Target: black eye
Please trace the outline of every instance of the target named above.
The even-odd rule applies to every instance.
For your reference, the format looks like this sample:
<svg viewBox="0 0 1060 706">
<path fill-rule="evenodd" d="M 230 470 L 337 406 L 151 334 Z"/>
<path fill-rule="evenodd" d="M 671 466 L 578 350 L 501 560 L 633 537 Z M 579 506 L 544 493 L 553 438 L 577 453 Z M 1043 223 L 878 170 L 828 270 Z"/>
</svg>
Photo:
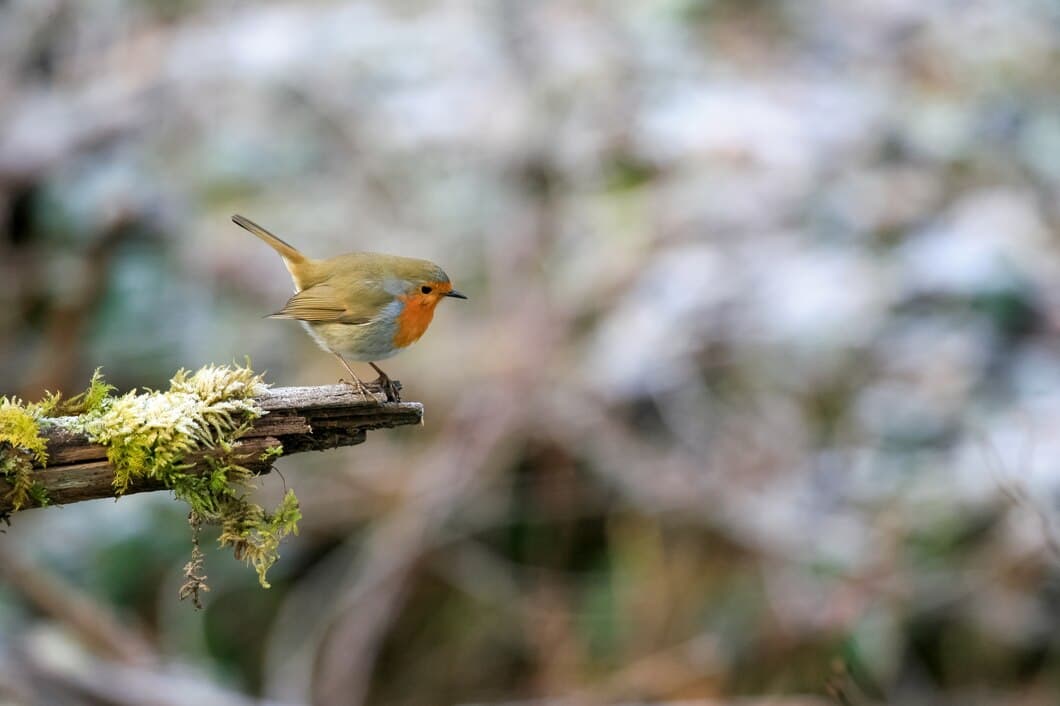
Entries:
<svg viewBox="0 0 1060 706">
<path fill-rule="evenodd" d="M 429 294 L 432 292 L 432 288 L 426 285 L 421 287 L 421 292 L 424 294 Z"/>
</svg>

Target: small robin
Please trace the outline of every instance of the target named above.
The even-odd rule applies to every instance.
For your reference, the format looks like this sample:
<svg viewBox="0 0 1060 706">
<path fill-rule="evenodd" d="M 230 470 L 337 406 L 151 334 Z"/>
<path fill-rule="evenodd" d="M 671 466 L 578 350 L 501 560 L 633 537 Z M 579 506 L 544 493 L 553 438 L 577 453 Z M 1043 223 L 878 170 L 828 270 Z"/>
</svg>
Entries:
<svg viewBox="0 0 1060 706">
<path fill-rule="evenodd" d="M 374 362 L 391 357 L 419 339 L 428 328 L 437 305 L 443 298 L 468 298 L 454 289 L 447 274 L 437 265 L 425 260 L 368 252 L 354 252 L 323 259 L 311 259 L 278 237 L 246 218 L 235 214 L 233 221 L 268 244 L 280 254 L 293 280 L 295 293 L 283 308 L 269 318 L 298 319 L 320 347 L 336 356 L 353 379 L 355 385 L 367 399 L 371 394 L 350 367 L 347 359 L 368 362 L 379 375 L 378 382 L 385 390 L 388 401 L 399 401 L 398 388 Z"/>
</svg>

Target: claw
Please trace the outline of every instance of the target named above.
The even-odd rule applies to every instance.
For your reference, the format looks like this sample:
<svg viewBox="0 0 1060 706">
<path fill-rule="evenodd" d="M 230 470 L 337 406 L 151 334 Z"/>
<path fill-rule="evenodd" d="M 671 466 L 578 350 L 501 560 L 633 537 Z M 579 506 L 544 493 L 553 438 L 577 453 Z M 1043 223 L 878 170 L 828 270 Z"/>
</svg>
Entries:
<svg viewBox="0 0 1060 706">
<path fill-rule="evenodd" d="M 388 402 L 401 402 L 399 387 L 388 378 L 377 381 L 382 385 Z"/>
<path fill-rule="evenodd" d="M 370 362 L 369 364 L 376 370 L 379 376 L 375 382 L 382 388 L 386 396 L 387 402 L 401 402 L 399 386 L 392 381 L 389 376 L 376 365 Z"/>
</svg>

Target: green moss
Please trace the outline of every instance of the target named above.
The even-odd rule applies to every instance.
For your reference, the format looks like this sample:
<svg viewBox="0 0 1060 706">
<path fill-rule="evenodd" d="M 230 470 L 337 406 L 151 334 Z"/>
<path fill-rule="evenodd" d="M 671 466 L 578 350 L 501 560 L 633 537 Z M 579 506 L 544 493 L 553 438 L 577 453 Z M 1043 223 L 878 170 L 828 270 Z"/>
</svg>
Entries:
<svg viewBox="0 0 1060 706">
<path fill-rule="evenodd" d="M 264 412 L 253 398 L 264 386 L 263 380 L 248 367 L 206 366 L 193 373 L 181 369 L 172 379 L 168 392 L 133 392 L 113 399 L 85 421 L 84 429 L 91 439 L 108 447 L 108 457 L 115 470 L 115 490 L 120 496 L 136 478 L 156 479 L 172 490 L 177 498 L 187 502 L 196 521 L 221 524 L 220 544 L 232 547 L 236 557 L 255 567 L 262 587 L 269 587 L 265 572 L 277 561 L 279 540 L 295 531 L 300 514 L 294 493 L 290 493 L 272 514 L 247 500 L 243 491 L 251 487 L 252 473 L 236 461 L 238 454 L 234 444 Z M 187 458 L 194 453 L 201 453 L 210 470 L 193 474 Z"/>
<path fill-rule="evenodd" d="M 26 406 L 39 417 L 50 417 L 84 415 L 99 411 L 115 388 L 104 381 L 101 371 L 98 367 L 94 372 L 88 388 L 83 392 L 67 400 L 62 399 L 61 393 L 53 392 L 46 393 L 44 400 Z"/>
<path fill-rule="evenodd" d="M 27 405 L 15 398 L 2 397 L 0 401 L 0 471 L 10 486 L 4 497 L 16 512 L 33 500 L 46 500 L 46 495 L 34 480 L 32 466 L 34 462 L 44 466 L 47 460 L 46 441 L 40 432 L 38 415 L 32 405 Z"/>
<path fill-rule="evenodd" d="M 32 500 L 34 485 L 31 463 L 25 458 L 20 456 L 17 451 L 8 450 L 0 460 L 0 472 L 8 483 L 9 489 L 4 495 L 4 499 L 11 504 L 14 511 L 18 511 Z"/>
<path fill-rule="evenodd" d="M 30 407 L 26 406 L 18 400 L 5 397 L 0 399 L 0 441 L 24 452 L 37 462 L 43 464 L 47 461 L 46 440 L 40 433 L 39 420 Z"/>
<path fill-rule="evenodd" d="M 102 376 L 101 371 L 98 367 L 94 372 L 88 388 L 82 393 L 70 399 L 60 408 L 62 414 L 77 415 L 92 413 L 101 410 L 104 403 L 109 400 L 111 393 L 117 389 L 106 383 Z"/>
<path fill-rule="evenodd" d="M 62 423 L 85 433 L 91 441 L 106 446 L 108 458 L 115 471 L 114 491 L 119 497 L 138 479 L 158 480 L 189 506 L 194 535 L 203 522 L 222 526 L 219 542 L 256 569 L 261 585 L 267 588 L 266 572 L 277 561 L 279 541 L 296 531 L 300 513 L 297 500 L 291 491 L 272 513 L 246 499 L 245 492 L 252 487 L 253 474 L 239 463 L 237 440 L 249 430 L 253 420 L 265 414 L 253 397 L 265 387 L 261 377 L 247 366 L 206 366 L 193 373 L 181 369 L 172 379 L 168 391 L 133 391 L 115 398 L 97 369 L 86 392 L 64 401 L 59 394 L 49 394 L 40 402 L 28 405 L 16 400 L 0 399 L 0 473 L 7 477 L 11 488 L 7 495 L 16 511 L 32 500 L 45 505 L 43 490 L 33 484 L 32 463 L 46 463 L 45 441 L 38 430 L 42 419 L 66 415 L 79 415 Z M 282 454 L 279 446 L 261 453 L 262 462 Z M 201 575 L 201 556 L 193 559 L 192 575 Z M 207 463 L 207 472 L 191 472 L 196 460 Z M 202 580 L 197 591 L 206 589 Z"/>
<path fill-rule="evenodd" d="M 267 447 L 259 456 L 259 461 L 264 462 L 269 462 L 283 455 L 284 451 L 282 444 L 277 444 L 279 445 Z"/>
<path fill-rule="evenodd" d="M 168 486 L 171 474 L 184 470 L 183 459 L 196 450 L 217 448 L 240 437 L 263 412 L 252 399 L 255 391 L 263 387 L 261 379 L 248 367 L 206 366 L 192 375 L 182 369 L 173 377 L 168 392 L 132 392 L 111 400 L 100 413 L 91 416 L 84 422 L 84 431 L 95 442 L 107 446 L 109 459 L 115 470 L 114 484 L 117 494 L 123 494 L 135 478 L 159 479 Z M 186 498 L 197 512 L 193 497 Z"/>
<path fill-rule="evenodd" d="M 279 542 L 286 536 L 297 533 L 297 524 L 301 517 L 299 503 L 293 491 L 288 490 L 280 504 L 272 513 L 265 512 L 261 506 L 247 502 L 240 497 L 222 512 L 222 529 L 219 539 L 221 546 L 231 546 L 236 556 L 254 567 L 257 572 L 260 584 L 267 589 L 270 585 L 265 575 L 277 559 Z"/>
<path fill-rule="evenodd" d="M 34 480 L 33 463 L 43 466 L 47 464 L 46 440 L 40 431 L 41 424 L 54 417 L 92 413 L 100 409 L 113 388 L 104 382 L 98 368 L 94 374 L 87 390 L 67 400 L 62 399 L 61 394 L 49 392 L 40 402 L 26 403 L 16 398 L 0 397 L 0 473 L 8 482 L 10 488 L 3 496 L 16 512 L 31 502 L 39 506 L 48 505 L 48 498 L 45 488 Z"/>
</svg>

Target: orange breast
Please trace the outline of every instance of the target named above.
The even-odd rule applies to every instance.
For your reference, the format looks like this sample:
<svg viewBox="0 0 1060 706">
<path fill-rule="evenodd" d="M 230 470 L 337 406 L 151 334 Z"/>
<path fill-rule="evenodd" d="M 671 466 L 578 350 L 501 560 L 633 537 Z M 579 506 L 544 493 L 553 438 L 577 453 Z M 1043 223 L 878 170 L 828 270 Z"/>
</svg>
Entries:
<svg viewBox="0 0 1060 706">
<path fill-rule="evenodd" d="M 393 342 L 395 347 L 402 348 L 407 346 L 418 340 L 424 334 L 432 320 L 435 308 L 438 302 L 438 297 L 416 294 L 398 296 L 405 304 L 402 311 L 397 318 L 397 328 Z"/>
</svg>

